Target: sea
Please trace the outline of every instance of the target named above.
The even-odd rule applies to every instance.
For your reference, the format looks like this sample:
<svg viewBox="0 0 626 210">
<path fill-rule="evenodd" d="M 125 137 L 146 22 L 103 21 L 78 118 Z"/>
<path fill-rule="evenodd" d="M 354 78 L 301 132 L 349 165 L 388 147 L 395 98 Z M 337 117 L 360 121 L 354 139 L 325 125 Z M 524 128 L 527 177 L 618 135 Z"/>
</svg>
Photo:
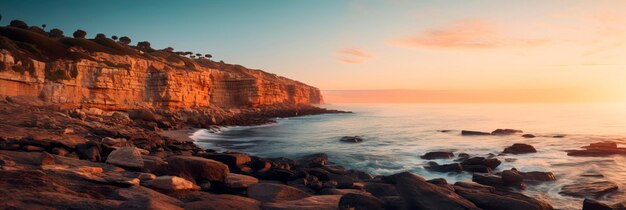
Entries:
<svg viewBox="0 0 626 210">
<path fill-rule="evenodd" d="M 450 183 L 471 180 L 471 173 L 443 173 L 426 171 L 424 167 L 429 160 L 420 159 L 421 155 L 431 151 L 449 151 L 479 156 L 500 155 L 504 148 L 515 143 L 526 143 L 534 146 L 538 152 L 529 154 L 496 156 L 503 162 L 495 171 L 515 168 L 521 171 L 549 171 L 554 173 L 558 180 L 529 186 L 527 190 L 520 191 L 526 195 L 547 200 L 557 209 L 581 209 L 582 199 L 559 194 L 563 186 L 576 183 L 608 180 L 616 183 L 620 189 L 616 192 L 596 199 L 609 204 L 626 200 L 626 156 L 590 157 L 577 157 L 567 156 L 566 150 L 577 149 L 594 142 L 615 141 L 626 147 L 626 104 L 532 104 L 473 104 L 327 104 L 324 108 L 352 111 L 346 114 L 325 114 L 277 119 L 277 123 L 257 126 L 225 127 L 221 132 L 213 133 L 206 130 L 197 130 L 191 137 L 199 147 L 207 149 L 238 151 L 264 157 L 286 157 L 296 159 L 304 155 L 322 152 L 328 154 L 331 163 L 368 172 L 374 175 L 387 175 L 407 171 L 413 172 L 427 179 L 444 177 Z M 525 139 L 519 135 L 503 136 L 462 136 L 460 130 L 469 130 L 490 132 L 499 128 L 518 129 L 538 137 Z M 360 143 L 349 143 L 338 141 L 342 136 L 361 136 L 365 140 Z M 441 164 L 452 163 L 453 159 L 435 161 Z M 590 174 L 597 176 L 582 176 Z"/>
</svg>

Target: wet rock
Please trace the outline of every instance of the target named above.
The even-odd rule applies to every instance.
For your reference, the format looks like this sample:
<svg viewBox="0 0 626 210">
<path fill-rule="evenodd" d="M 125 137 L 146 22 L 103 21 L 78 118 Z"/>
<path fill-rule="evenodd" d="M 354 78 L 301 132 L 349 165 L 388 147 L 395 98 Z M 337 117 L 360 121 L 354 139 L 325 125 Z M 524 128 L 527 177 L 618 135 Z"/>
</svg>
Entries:
<svg viewBox="0 0 626 210">
<path fill-rule="evenodd" d="M 349 172 L 344 168 L 346 167 L 340 166 L 325 166 L 321 168 L 331 173 L 343 175 L 345 175 Z"/>
<path fill-rule="evenodd" d="M 384 210 L 385 206 L 382 201 L 375 197 L 361 194 L 350 193 L 342 196 L 339 202 L 339 209 L 346 210 L 350 209 L 371 210 Z"/>
<path fill-rule="evenodd" d="M 255 184 L 259 182 L 260 181 L 256 178 L 249 176 L 239 174 L 229 173 L 226 178 L 225 181 L 224 185 L 227 187 L 232 188 L 246 188 L 251 184 Z"/>
<path fill-rule="evenodd" d="M 491 133 L 486 132 L 476 131 L 462 130 L 461 133 L 463 135 L 470 136 L 474 136 L 481 135 L 479 136 L 486 135 L 491 135 Z"/>
<path fill-rule="evenodd" d="M 455 192 L 461 196 L 469 200 L 481 209 L 491 209 L 495 210 L 499 209 L 516 210 L 552 210 L 553 208 L 550 204 L 545 201 L 529 197 L 519 193 L 506 191 L 499 191 L 492 187 L 470 182 L 458 182 L 454 184 Z"/>
<path fill-rule="evenodd" d="M 537 151 L 532 145 L 520 143 L 516 143 L 504 149 L 503 153 L 522 154 L 532 153 L 536 153 Z"/>
<path fill-rule="evenodd" d="M 460 153 L 457 155 L 457 159 L 454 161 L 464 161 L 470 158 L 470 155 L 466 153 Z"/>
<path fill-rule="evenodd" d="M 520 173 L 523 177 L 524 180 L 535 181 L 555 181 L 556 179 L 555 175 L 551 172 L 546 172 L 532 171 L 530 172 L 520 172 Z"/>
<path fill-rule="evenodd" d="M 401 173 L 385 177 L 382 179 L 391 184 L 395 185 L 398 192 L 405 203 L 408 209 L 457 209 L 462 210 L 473 209 L 477 210 L 478 208 L 471 202 L 451 191 L 445 188 L 442 188 L 428 182 L 421 177 L 407 172 Z"/>
<path fill-rule="evenodd" d="M 493 131 L 492 130 L 491 135 L 511 135 L 519 133 L 523 133 L 523 131 L 514 129 L 497 129 Z"/>
<path fill-rule="evenodd" d="M 249 198 L 240 196 L 225 194 L 207 194 L 191 202 L 186 202 L 183 209 L 190 210 L 260 210 L 261 203 L 259 201 Z"/>
<path fill-rule="evenodd" d="M 275 180 L 285 182 L 294 178 L 295 174 L 294 172 L 289 170 L 276 168 L 272 168 L 268 169 L 263 169 L 258 171 L 254 173 L 254 176 L 260 179 L 269 180 Z"/>
<path fill-rule="evenodd" d="M 524 138 L 535 138 L 536 136 L 532 134 L 525 134 L 521 136 Z"/>
<path fill-rule="evenodd" d="M 320 167 L 325 166 L 328 162 L 328 157 L 326 154 L 322 153 L 318 153 L 316 154 L 308 155 L 301 158 L 298 162 L 299 165 L 306 167 Z"/>
<path fill-rule="evenodd" d="M 480 184 L 495 187 L 505 187 L 505 184 L 501 177 L 496 175 L 486 174 L 473 174 L 472 177 L 472 181 L 473 181 Z"/>
<path fill-rule="evenodd" d="M 598 181 L 596 182 L 580 183 L 567 185 L 563 186 L 563 187 L 559 193 L 565 195 L 576 197 L 598 197 L 618 190 L 618 186 L 614 183 L 609 181 Z"/>
<path fill-rule="evenodd" d="M 463 166 L 465 170 L 466 166 L 473 165 L 482 165 L 487 167 L 491 169 L 494 169 L 501 164 L 501 163 L 502 162 L 495 158 L 494 158 L 475 157 L 471 158 L 470 158 L 462 162 L 461 165 L 463 165 Z"/>
<path fill-rule="evenodd" d="M 563 138 L 566 136 L 564 135 L 554 135 L 551 137 L 556 138 Z"/>
<path fill-rule="evenodd" d="M 435 159 L 449 159 L 454 157 L 454 154 L 451 152 L 445 152 L 441 151 L 439 152 L 429 152 L 421 156 L 422 159 L 430 160 Z"/>
<path fill-rule="evenodd" d="M 262 202 L 267 202 L 288 201 L 297 200 L 311 196 L 308 193 L 293 187 L 286 185 L 281 184 L 265 183 L 258 183 L 256 184 L 252 184 L 248 186 L 248 197 L 258 200 Z"/>
<path fill-rule="evenodd" d="M 337 188 L 351 188 L 354 184 L 355 181 L 351 176 L 334 174 L 333 173 L 329 173 L 327 176 L 329 180 L 333 180 L 337 182 Z"/>
<path fill-rule="evenodd" d="M 353 169 L 349 170 L 344 174 L 352 177 L 355 179 L 360 180 L 369 180 L 373 179 L 373 176 L 370 174 L 362 171 L 356 170 L 351 170 Z"/>
<path fill-rule="evenodd" d="M 584 199 L 583 204 L 582 210 L 613 210 L 613 208 L 606 204 L 590 199 Z"/>
<path fill-rule="evenodd" d="M 602 148 L 613 149 L 618 148 L 618 146 L 616 142 L 608 141 L 604 141 L 606 142 L 600 142 L 592 143 L 588 146 L 582 147 L 585 148 Z"/>
<path fill-rule="evenodd" d="M 435 162 L 431 161 L 432 162 L 428 162 L 426 167 L 424 168 L 431 171 L 442 172 L 461 172 L 463 169 L 461 165 L 462 164 L 456 163 L 446 164 L 440 165 Z"/>
<path fill-rule="evenodd" d="M 236 169 L 241 165 L 246 164 L 252 161 L 251 157 L 245 154 L 236 153 L 228 154 L 223 153 L 219 154 L 205 154 L 204 157 L 208 159 L 210 159 L 221 162 L 227 165 L 231 170 Z"/>
<path fill-rule="evenodd" d="M 107 158 L 106 163 L 116 165 L 124 168 L 139 169 L 143 169 L 144 163 L 141 152 L 137 148 L 133 147 L 122 147 L 112 152 L 111 152 Z"/>
<path fill-rule="evenodd" d="M 167 158 L 167 173 L 171 175 L 179 176 L 189 180 L 197 180 L 195 181 L 205 180 L 223 182 L 226 178 L 229 173 L 228 166 L 220 162 L 199 157 L 183 156 L 174 156 Z"/>
<path fill-rule="evenodd" d="M 174 176 L 159 176 L 161 177 L 157 177 L 153 180 L 147 181 L 145 185 L 151 188 L 162 190 L 170 191 L 181 190 L 198 190 L 201 188 L 192 182 L 180 177 Z"/>
<path fill-rule="evenodd" d="M 464 171 L 475 173 L 491 173 L 492 171 L 492 169 L 486 166 L 482 165 L 462 165 L 463 172 Z"/>
<path fill-rule="evenodd" d="M 313 196 L 295 200 L 284 201 L 263 203 L 261 207 L 265 210 L 292 210 L 296 209 L 301 210 L 336 210 L 338 207 L 339 201 L 342 196 L 340 195 L 320 195 L 318 196 Z"/>
<path fill-rule="evenodd" d="M 342 142 L 354 143 L 358 143 L 363 142 L 364 139 L 362 137 L 358 136 L 343 136 L 345 137 L 341 137 L 340 140 Z"/>
<path fill-rule="evenodd" d="M 384 183 L 380 183 L 370 182 L 371 183 L 366 183 L 364 187 L 366 191 L 377 197 L 386 196 L 399 196 L 398 192 L 395 187 L 394 185 Z"/>
<path fill-rule="evenodd" d="M 524 178 L 522 174 L 514 168 L 510 170 L 506 170 L 502 171 L 501 176 L 503 183 L 508 186 L 512 186 L 520 188 L 523 188 L 524 182 Z"/>
</svg>

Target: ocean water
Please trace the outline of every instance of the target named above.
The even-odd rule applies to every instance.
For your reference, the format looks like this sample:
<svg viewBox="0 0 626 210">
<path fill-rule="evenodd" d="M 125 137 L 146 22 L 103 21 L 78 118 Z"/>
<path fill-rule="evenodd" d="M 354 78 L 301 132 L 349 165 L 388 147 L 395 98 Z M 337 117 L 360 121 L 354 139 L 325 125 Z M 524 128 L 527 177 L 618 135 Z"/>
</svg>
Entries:
<svg viewBox="0 0 626 210">
<path fill-rule="evenodd" d="M 618 192 L 598 199 L 607 203 L 613 203 L 626 200 L 626 156 L 592 157 L 569 157 L 564 150 L 579 148 L 593 142 L 609 140 L 626 144 L 626 104 L 336 104 L 325 107 L 336 109 L 353 111 L 353 114 L 330 114 L 279 119 L 277 123 L 259 126 L 224 128 L 221 133 L 210 133 L 205 130 L 198 130 L 192 137 L 200 147 L 222 150 L 234 150 L 265 157 L 282 157 L 297 158 L 307 154 L 323 152 L 329 155 L 331 162 L 378 175 L 385 175 L 406 171 L 414 172 L 428 179 L 442 177 L 447 179 L 449 183 L 471 179 L 471 173 L 442 173 L 425 171 L 424 166 L 427 161 L 420 158 L 422 154 L 431 151 L 452 151 L 456 154 L 464 152 L 474 156 L 484 156 L 501 153 L 504 148 L 515 143 L 525 143 L 533 145 L 539 152 L 531 154 L 498 156 L 503 163 L 495 171 L 509 169 L 514 167 L 521 171 L 552 171 L 556 176 L 558 181 L 529 186 L 523 193 L 548 200 L 557 209 L 581 209 L 582 199 L 558 194 L 563 185 L 586 181 L 607 180 L 617 183 L 620 188 Z M 517 136 L 461 136 L 460 130 L 492 131 L 498 128 L 512 128 L 536 135 L 536 138 L 528 139 Z M 365 141 L 357 144 L 340 142 L 341 136 L 364 136 Z M 581 176 L 586 173 L 600 173 L 604 178 L 593 178 Z M 436 160 L 440 164 L 449 163 L 454 160 Z M 553 138 L 554 135 L 565 135 L 565 138 Z M 504 158 L 513 158 L 513 162 L 506 162 Z M 444 133 L 439 130 L 452 130 Z"/>
</svg>

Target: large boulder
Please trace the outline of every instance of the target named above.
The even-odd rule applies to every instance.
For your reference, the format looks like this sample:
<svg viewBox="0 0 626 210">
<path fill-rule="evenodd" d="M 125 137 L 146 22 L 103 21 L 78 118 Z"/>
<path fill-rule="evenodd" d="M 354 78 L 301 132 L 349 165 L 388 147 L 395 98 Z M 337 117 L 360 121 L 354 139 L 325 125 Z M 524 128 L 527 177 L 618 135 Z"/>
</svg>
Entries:
<svg viewBox="0 0 626 210">
<path fill-rule="evenodd" d="M 116 165 L 124 168 L 139 169 L 143 169 L 144 163 L 142 156 L 141 151 L 134 147 L 122 147 L 118 149 L 111 152 L 107 158 L 106 163 Z"/>
<path fill-rule="evenodd" d="M 440 165 L 435 162 L 431 162 L 433 161 L 427 163 L 427 166 L 425 166 L 425 169 L 438 172 L 460 172 L 464 169 L 463 168 L 461 165 L 462 164 L 456 163 L 446 164 Z"/>
<path fill-rule="evenodd" d="M 390 184 L 383 183 L 369 182 L 370 183 L 366 183 L 364 187 L 366 191 L 377 197 L 388 196 L 399 196 L 399 194 L 394 185 Z"/>
<path fill-rule="evenodd" d="M 295 200 L 283 201 L 262 203 L 262 209 L 267 210 L 320 210 L 337 210 L 338 208 L 339 201 L 342 196 L 340 195 L 321 195 L 317 196 L 312 196 L 299 199 Z"/>
<path fill-rule="evenodd" d="M 375 197 L 362 194 L 349 193 L 342 196 L 339 202 L 339 209 L 345 209 L 374 210 L 385 210 L 385 205 L 382 201 Z"/>
<path fill-rule="evenodd" d="M 451 152 L 440 151 L 436 152 L 429 152 L 421 156 L 422 159 L 430 160 L 435 159 L 449 159 L 454 157 L 454 154 Z"/>
<path fill-rule="evenodd" d="M 288 201 L 297 200 L 312 196 L 307 193 L 303 191 L 293 187 L 286 185 L 281 184 L 265 183 L 259 183 L 255 184 L 248 185 L 248 197 L 258 200 L 262 202 L 267 202 Z"/>
<path fill-rule="evenodd" d="M 227 165 L 231 170 L 236 169 L 241 165 L 251 162 L 252 160 L 250 156 L 245 154 L 237 153 L 227 153 L 213 154 L 209 153 L 204 155 L 205 158 L 215 160 L 223 163 Z"/>
<path fill-rule="evenodd" d="M 503 153 L 519 154 L 536 153 L 537 151 L 532 145 L 520 143 L 516 143 L 504 149 Z"/>
<path fill-rule="evenodd" d="M 229 188 L 247 188 L 249 185 L 258 183 L 259 181 L 258 179 L 250 176 L 232 173 L 229 173 L 226 178 L 225 181 L 224 185 Z"/>
<path fill-rule="evenodd" d="M 474 157 L 473 157 L 463 161 L 461 164 L 462 164 L 464 168 L 469 165 L 482 165 L 487 167 L 493 170 L 494 169 L 501 164 L 501 161 L 495 158 Z"/>
<path fill-rule="evenodd" d="M 493 187 L 483 185 L 471 182 L 458 182 L 454 184 L 454 191 L 463 197 L 469 200 L 481 209 L 490 210 L 508 209 L 513 210 L 552 210 L 553 208 L 550 204 L 545 201 L 529 197 L 519 193 L 514 192 L 500 191 L 497 190 Z"/>
<path fill-rule="evenodd" d="M 559 193 L 565 195 L 576 197 L 598 197 L 618 190 L 618 186 L 614 182 L 608 181 L 596 181 L 598 182 L 579 183 L 575 184 L 571 184 L 563 186 L 563 187 Z"/>
<path fill-rule="evenodd" d="M 398 192 L 405 203 L 408 209 L 423 209 L 427 210 L 434 209 L 448 209 L 453 210 L 457 209 L 462 210 L 473 209 L 477 210 L 480 209 L 471 202 L 460 196 L 454 192 L 427 182 L 425 179 L 416 175 L 406 172 L 396 174 L 382 178 L 387 182 L 395 185 Z"/>
<path fill-rule="evenodd" d="M 555 181 L 556 179 L 555 175 L 551 172 L 544 172 L 536 171 L 532 171 L 530 172 L 519 172 L 523 177 L 524 180 L 531 181 Z"/>
<path fill-rule="evenodd" d="M 201 188 L 200 187 L 194 184 L 194 183 L 182 178 L 175 176 L 161 176 L 146 182 L 145 185 L 151 188 L 162 190 L 170 191 L 183 190 L 198 190 Z"/>
<path fill-rule="evenodd" d="M 210 194 L 201 197 L 197 200 L 191 202 L 185 203 L 184 208 L 187 210 L 260 210 L 261 203 L 258 201 L 250 198 L 233 195 L 225 194 Z"/>
<path fill-rule="evenodd" d="M 166 159 L 168 163 L 167 166 L 167 174 L 182 177 L 191 181 L 198 181 L 205 180 L 223 182 L 226 178 L 229 173 L 228 166 L 220 162 L 199 157 L 187 156 L 173 156 Z"/>
</svg>

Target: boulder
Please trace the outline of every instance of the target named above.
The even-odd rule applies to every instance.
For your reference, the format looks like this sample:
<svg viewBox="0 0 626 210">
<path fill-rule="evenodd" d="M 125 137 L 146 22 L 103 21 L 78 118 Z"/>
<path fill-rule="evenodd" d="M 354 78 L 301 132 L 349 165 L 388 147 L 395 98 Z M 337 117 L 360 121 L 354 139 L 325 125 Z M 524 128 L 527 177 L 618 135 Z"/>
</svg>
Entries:
<svg viewBox="0 0 626 210">
<path fill-rule="evenodd" d="M 506 170 L 502 171 L 501 176 L 503 183 L 508 186 L 512 186 L 519 187 L 524 185 L 524 178 L 522 174 L 514 168 L 510 170 Z"/>
<path fill-rule="evenodd" d="M 461 133 L 461 135 L 471 136 L 482 135 L 491 135 L 491 133 L 486 132 L 476 131 L 462 130 Z"/>
<path fill-rule="evenodd" d="M 184 208 L 187 210 L 260 210 L 261 203 L 259 201 L 249 198 L 240 196 L 225 194 L 210 194 L 203 196 L 198 200 L 185 203 Z"/>
<path fill-rule="evenodd" d="M 263 169 L 255 172 L 254 175 L 255 176 L 260 179 L 269 180 L 275 180 L 285 182 L 294 178 L 295 173 L 292 171 L 285 169 L 275 168 L 272 168 L 268 169 Z"/>
<path fill-rule="evenodd" d="M 251 157 L 245 154 L 235 153 L 227 153 L 213 154 L 209 153 L 204 155 L 205 158 L 210 159 L 221 162 L 227 165 L 232 171 L 232 169 L 236 169 L 241 165 L 248 163 L 252 161 Z"/>
<path fill-rule="evenodd" d="M 606 204 L 590 199 L 584 199 L 583 204 L 582 210 L 612 210 L 614 209 L 610 206 Z"/>
<path fill-rule="evenodd" d="M 143 169 L 144 163 L 142 156 L 141 151 L 134 147 L 122 147 L 116 150 L 115 150 L 108 155 L 106 162 L 107 163 L 119 166 L 124 168 L 139 169 Z"/>
<path fill-rule="evenodd" d="M 494 169 L 501 164 L 501 163 L 502 162 L 495 158 L 473 157 L 463 161 L 461 164 L 464 168 L 469 165 L 482 165 L 487 167 L 491 169 Z"/>
<path fill-rule="evenodd" d="M 333 173 L 329 173 L 327 176 L 329 180 L 333 180 L 337 182 L 337 188 L 351 188 L 354 184 L 355 181 L 351 176 L 334 174 Z"/>
<path fill-rule="evenodd" d="M 388 196 L 399 196 L 398 192 L 395 187 L 394 185 L 390 184 L 383 183 L 369 182 L 370 183 L 366 183 L 364 187 L 366 191 L 377 197 Z"/>
<path fill-rule="evenodd" d="M 408 209 L 446 209 L 455 210 L 453 209 L 465 210 L 469 209 L 478 210 L 479 208 L 469 201 L 450 190 L 429 183 L 423 178 L 408 172 L 401 173 L 383 177 L 383 180 L 391 184 L 395 185 L 398 192 L 405 203 Z"/>
<path fill-rule="evenodd" d="M 342 142 L 354 143 L 358 143 L 363 142 L 363 138 L 359 136 L 343 136 L 345 137 L 341 137 L 340 140 Z"/>
<path fill-rule="evenodd" d="M 229 173 L 228 166 L 220 162 L 199 157 L 187 156 L 174 156 L 167 158 L 167 174 L 172 175 L 179 176 L 189 180 L 193 180 L 198 181 L 205 180 L 223 182 L 226 178 Z"/>
<path fill-rule="evenodd" d="M 261 207 L 264 210 L 317 210 L 337 210 L 338 208 L 339 201 L 342 196 L 340 195 L 321 195 L 317 196 L 312 196 L 303 198 L 296 200 L 283 201 L 263 203 Z"/>
<path fill-rule="evenodd" d="M 461 165 L 464 172 L 465 171 L 475 173 L 491 173 L 492 171 L 492 169 L 486 166 L 482 165 Z"/>
<path fill-rule="evenodd" d="M 493 131 L 492 130 L 491 135 L 512 135 L 518 133 L 523 133 L 523 131 L 514 129 L 497 129 Z"/>
<path fill-rule="evenodd" d="M 259 182 L 260 181 L 256 178 L 250 176 L 232 173 L 229 173 L 226 178 L 224 184 L 226 187 L 231 188 L 246 188 L 251 184 L 255 184 Z"/>
<path fill-rule="evenodd" d="M 559 193 L 565 195 L 576 197 L 599 197 L 604 195 L 618 190 L 618 186 L 614 183 L 609 181 L 599 181 L 595 182 L 581 183 L 567 185 L 563 186 L 563 187 Z"/>
<path fill-rule="evenodd" d="M 551 172 L 546 172 L 533 171 L 529 172 L 519 172 L 522 176 L 524 180 L 533 181 L 555 181 L 556 179 L 555 175 Z"/>
<path fill-rule="evenodd" d="M 328 157 L 326 154 L 322 153 L 316 153 L 318 154 L 313 154 L 302 157 L 299 161 L 298 159 L 298 165 L 300 165 L 306 167 L 320 167 L 325 166 L 328 162 Z"/>
<path fill-rule="evenodd" d="M 146 182 L 145 185 L 151 188 L 168 191 L 185 190 L 198 190 L 201 188 L 192 182 L 177 176 L 161 176 Z"/>
<path fill-rule="evenodd" d="M 462 164 L 456 163 L 446 164 L 440 165 L 435 162 L 431 162 L 433 161 L 426 163 L 429 165 L 425 166 L 425 169 L 432 171 L 441 172 L 461 172 L 463 169 L 461 165 Z"/>
<path fill-rule="evenodd" d="M 504 149 L 503 153 L 519 154 L 536 153 L 537 151 L 532 145 L 520 143 L 516 143 Z"/>
<path fill-rule="evenodd" d="M 492 187 L 470 182 L 458 182 L 454 184 L 454 191 L 463 197 L 469 200 L 479 208 L 489 210 L 491 209 L 496 210 L 500 209 L 515 210 L 552 210 L 553 208 L 550 204 L 545 201 L 529 197 L 519 193 L 504 191 L 499 191 Z"/>
<path fill-rule="evenodd" d="M 307 193 L 303 191 L 293 187 L 287 185 L 270 183 L 258 183 L 256 184 L 252 184 L 248 186 L 248 197 L 258 200 L 262 202 L 269 202 L 288 201 L 297 200 L 312 196 Z"/>
<path fill-rule="evenodd" d="M 375 197 L 361 194 L 349 193 L 342 196 L 339 202 L 339 209 L 345 210 L 349 209 L 370 210 L 385 210 L 385 205 L 382 201 Z"/>
<path fill-rule="evenodd" d="M 441 151 L 437 152 L 429 152 L 421 156 L 419 156 L 423 159 L 429 160 L 436 159 L 449 159 L 454 157 L 454 155 L 452 152 L 448 152 Z"/>
</svg>

